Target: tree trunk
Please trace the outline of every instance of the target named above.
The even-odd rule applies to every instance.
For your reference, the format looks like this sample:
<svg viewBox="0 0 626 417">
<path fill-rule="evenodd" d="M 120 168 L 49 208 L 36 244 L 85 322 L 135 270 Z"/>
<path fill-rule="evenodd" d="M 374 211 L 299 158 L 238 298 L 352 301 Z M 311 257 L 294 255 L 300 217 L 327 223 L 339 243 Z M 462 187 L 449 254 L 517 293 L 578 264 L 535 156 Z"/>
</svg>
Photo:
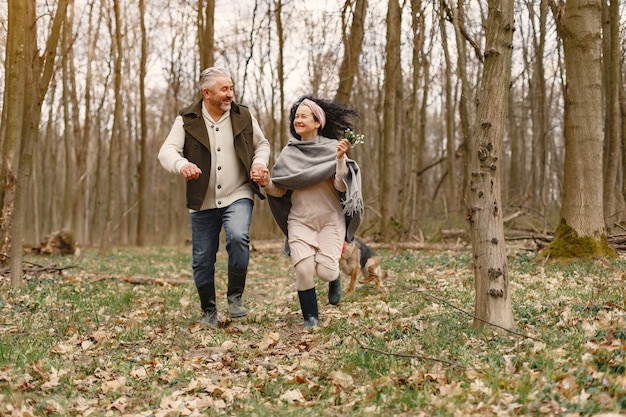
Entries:
<svg viewBox="0 0 626 417">
<path fill-rule="evenodd" d="M 398 183 L 399 179 L 397 174 L 400 151 L 399 146 L 399 141 L 396 136 L 396 116 L 397 112 L 396 85 L 401 74 L 400 67 L 401 10 L 397 0 L 389 0 L 387 15 L 387 37 L 385 71 L 383 114 L 384 122 L 383 143 L 383 169 L 382 176 L 381 233 L 383 240 L 390 240 L 392 236 L 392 226 L 397 220 L 397 211 Z"/>
<path fill-rule="evenodd" d="M 453 93 L 452 68 L 444 15 L 446 12 L 445 0 L 440 0 L 440 10 L 441 16 L 439 20 L 439 27 L 441 34 L 442 45 L 445 67 L 445 71 L 443 75 L 444 83 L 442 87 L 444 91 L 445 107 L 445 135 L 446 143 L 447 193 L 445 193 L 447 204 L 447 210 L 456 213 L 459 207 L 457 193 L 456 154 L 454 98 L 455 94 Z"/>
<path fill-rule="evenodd" d="M 534 29 L 533 38 L 533 50 L 531 62 L 532 70 L 530 93 L 530 107 L 532 119 L 532 182 L 531 188 L 533 205 L 545 218 L 546 208 L 546 166 L 547 154 L 548 126 L 546 94 L 547 90 L 546 85 L 544 62 L 543 58 L 545 47 L 547 5 L 546 0 L 542 0 L 539 6 L 540 10 L 539 17 L 539 29 Z M 534 22 L 534 3 L 528 6 L 529 13 Z"/>
<path fill-rule="evenodd" d="M 111 31 L 113 42 L 112 48 L 113 52 L 112 56 L 114 61 L 114 95 L 115 99 L 113 121 L 113 125 L 111 131 L 108 165 L 108 196 L 106 204 L 106 214 L 104 227 L 100 242 L 99 252 L 102 256 L 107 252 L 110 244 L 113 228 L 113 219 L 116 212 L 116 202 L 119 196 L 117 195 L 120 191 L 119 182 L 119 173 L 121 165 L 120 158 L 121 154 L 120 150 L 122 137 L 121 136 L 121 124 L 123 121 L 123 112 L 121 88 L 122 68 L 122 33 L 119 0 L 113 0 L 114 15 L 114 19 L 110 24 L 115 27 Z"/>
<path fill-rule="evenodd" d="M 50 35 L 47 40 L 46 53 L 39 57 L 37 45 L 36 6 L 34 1 L 20 1 L 9 3 L 9 9 L 13 8 L 16 26 L 12 26 L 14 31 L 20 32 L 13 45 L 23 47 L 24 67 L 14 63 L 8 63 L 10 71 L 21 70 L 23 74 L 17 77 L 18 82 L 10 87 L 15 88 L 10 94 L 20 94 L 24 97 L 15 101 L 16 107 L 10 106 L 4 110 L 11 111 L 11 117 L 6 119 L 24 118 L 19 132 L 16 125 L 7 126 L 7 133 L 10 127 L 11 135 L 19 135 L 21 139 L 7 137 L 7 143 L 14 143 L 9 149 L 11 153 L 7 158 L 12 162 L 5 166 L 9 179 L 16 177 L 14 200 L 5 200 L 3 207 L 4 230 L 9 231 L 2 242 L 10 242 L 11 256 L 11 281 L 14 286 L 22 286 L 22 255 L 23 235 L 26 201 L 26 191 L 31 175 L 33 151 L 39 130 L 39 123 L 43 102 L 53 74 L 57 48 L 66 14 L 68 0 L 59 0 L 56 12 L 52 20 Z M 22 90 L 19 92 L 20 81 Z"/>
<path fill-rule="evenodd" d="M 568 0 L 562 20 L 558 22 L 563 40 L 567 88 L 565 92 L 565 119 L 564 123 L 565 151 L 563 198 L 560 214 L 560 222 L 553 240 L 543 253 L 545 257 L 563 259 L 614 256 L 615 252 L 608 246 L 603 215 L 603 146 L 602 79 L 601 0 Z"/>
<path fill-rule="evenodd" d="M 466 41 L 462 34 L 465 30 L 465 14 L 463 1 L 459 1 L 456 18 L 453 20 L 455 29 L 455 35 L 457 47 L 457 67 L 458 77 L 461 84 L 461 94 L 459 102 L 459 109 L 462 138 L 462 149 L 468 150 L 469 143 L 472 133 L 471 91 L 470 84 L 468 79 L 466 66 L 467 62 L 467 54 Z M 467 170 L 464 166 L 463 178 L 461 183 L 465 189 L 467 178 Z"/>
<path fill-rule="evenodd" d="M 13 287 L 23 286 L 21 247 L 19 252 L 13 251 L 11 243 L 15 225 L 13 224 L 16 180 L 20 167 L 20 156 L 22 145 L 22 136 L 26 123 L 25 119 L 26 111 L 26 92 L 28 77 L 31 69 L 28 64 L 33 41 L 32 32 L 23 29 L 31 26 L 34 7 L 34 1 L 14 0 L 9 0 L 8 7 L 8 19 L 7 48 L 5 66 L 6 75 L 5 84 L 5 97 L 3 113 L 7 114 L 7 109 L 11 109 L 11 117 L 2 117 L 5 123 L 2 158 L 3 173 L 1 183 L 3 200 L 0 230 L 2 234 L 0 244 L 0 254 L 18 254 L 18 259 L 11 258 L 11 283 Z"/>
<path fill-rule="evenodd" d="M 416 233 L 416 229 L 418 214 L 418 197 L 420 193 L 420 181 L 418 173 L 421 166 L 419 157 L 422 155 L 421 148 L 420 134 L 422 127 L 420 120 L 420 84 L 422 77 L 422 62 L 425 34 L 425 21 L 422 0 L 411 0 L 411 25 L 413 38 L 412 49 L 412 75 L 411 96 L 410 100 L 411 110 L 409 115 L 410 127 L 410 148 L 414 150 L 410 153 L 411 161 L 410 183 L 407 194 L 410 196 L 410 207 L 408 216 L 410 220 L 407 230 L 408 235 L 412 236 Z"/>
<path fill-rule="evenodd" d="M 198 0 L 198 37 L 200 56 L 200 70 L 203 70 L 214 65 L 214 55 L 215 51 L 214 44 L 214 26 L 215 4 L 215 0 Z"/>
<path fill-rule="evenodd" d="M 503 223 L 503 209 L 501 195 L 501 182 L 503 162 L 502 146 L 507 116 L 514 23 L 514 0 L 489 0 L 489 10 L 486 36 L 484 69 L 479 93 L 475 134 L 471 139 L 468 151 L 468 187 L 466 191 L 466 200 L 473 257 L 476 294 L 474 327 L 481 328 L 492 324 L 501 328 L 511 329 L 515 326 L 512 313 L 511 292 L 506 254 Z"/>
<path fill-rule="evenodd" d="M 356 0 L 354 10 L 352 17 L 352 23 L 349 36 L 347 32 L 346 16 L 349 5 L 354 2 L 350 0 L 345 2 L 342 12 L 343 41 L 344 53 L 339 72 L 339 84 L 335 98 L 337 102 L 348 103 L 351 96 L 361 54 L 362 46 L 364 35 L 364 25 L 368 4 L 368 0 Z"/>
<path fill-rule="evenodd" d="M 275 0 L 275 16 L 278 41 L 278 56 L 277 71 L 279 87 L 279 110 L 280 112 L 278 133 L 279 139 L 279 150 L 286 146 L 288 139 L 285 118 L 285 90 L 284 61 L 284 48 L 285 38 L 282 19 L 282 0 Z"/>
<path fill-rule="evenodd" d="M 603 62 L 605 71 L 605 80 L 603 84 L 605 91 L 605 102 L 606 113 L 604 135 L 604 151 L 603 155 L 604 163 L 604 216 L 606 225 L 610 227 L 613 223 L 619 223 L 623 218 L 624 201 L 621 195 L 621 190 L 619 178 L 622 154 L 621 127 L 620 91 L 621 87 L 621 56 L 619 32 L 620 28 L 620 20 L 618 4 L 618 0 L 610 0 L 610 6 L 603 5 L 607 13 L 603 32 L 604 56 Z"/>
<path fill-rule="evenodd" d="M 147 69 L 148 49 L 146 26 L 144 17 L 145 13 L 145 0 L 139 0 L 140 25 L 141 35 L 141 48 L 139 78 L 140 112 L 140 118 L 139 122 L 140 126 L 140 152 L 138 190 L 138 201 L 139 205 L 138 209 L 137 226 L 137 244 L 142 247 L 145 243 L 146 219 L 149 209 L 147 196 L 148 186 L 148 167 L 150 162 L 148 153 L 147 128 L 147 121 L 145 83 Z"/>
</svg>

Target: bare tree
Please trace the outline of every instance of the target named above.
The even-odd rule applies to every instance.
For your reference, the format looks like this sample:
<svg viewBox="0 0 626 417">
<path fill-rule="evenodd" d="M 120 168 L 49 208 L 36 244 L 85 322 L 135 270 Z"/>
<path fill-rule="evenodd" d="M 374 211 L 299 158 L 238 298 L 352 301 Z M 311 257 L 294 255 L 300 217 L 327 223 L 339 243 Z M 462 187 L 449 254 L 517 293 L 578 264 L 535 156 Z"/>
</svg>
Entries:
<svg viewBox="0 0 626 417">
<path fill-rule="evenodd" d="M 213 66 L 215 61 L 214 57 L 215 53 L 214 25 L 215 11 L 215 0 L 198 0 L 198 37 L 200 56 L 200 70 Z"/>
<path fill-rule="evenodd" d="M 8 189 L 15 185 L 14 194 L 7 194 L 4 190 L 0 193 L 3 197 L 2 220 L 3 242 L 10 242 L 11 262 L 11 281 L 14 286 L 22 286 L 22 251 L 26 197 L 26 189 L 31 177 L 33 151 L 38 133 L 43 102 L 53 74 L 57 48 L 65 20 L 68 0 L 60 0 L 50 26 L 50 32 L 45 50 L 40 56 L 37 45 L 37 22 L 35 14 L 35 0 L 11 1 L 9 4 L 9 28 L 10 38 L 7 50 L 7 98 L 5 102 L 8 106 L 3 107 L 3 112 L 11 111 L 11 117 L 3 117 L 7 122 L 6 137 L 4 145 L 4 177 L 9 185 Z M 14 120 L 19 117 L 23 122 Z M 15 61 L 22 59 L 21 64 Z M 23 95 L 19 98 L 13 95 Z"/>
<path fill-rule="evenodd" d="M 115 101 L 114 105 L 113 124 L 111 131 L 109 152 L 108 159 L 108 187 L 105 223 L 100 241 L 99 252 L 102 255 L 106 253 L 110 245 L 113 226 L 113 221 L 114 217 L 117 212 L 116 205 L 119 189 L 119 178 L 121 149 L 121 125 L 123 121 L 123 108 L 121 91 L 122 77 L 122 56 L 123 58 L 121 19 L 119 0 L 113 0 L 113 18 L 110 24 L 110 29 L 111 37 L 114 41 L 111 48 L 114 65 L 114 93 Z"/>
<path fill-rule="evenodd" d="M 611 2 L 608 6 L 603 0 L 603 8 L 606 12 L 603 41 L 604 51 L 604 91 L 606 114 L 605 120 L 603 162 L 604 170 L 604 212 L 605 222 L 609 227 L 614 223 L 618 223 L 623 220 L 624 198 L 621 192 L 621 184 L 623 173 L 620 169 L 621 165 L 622 151 L 621 131 L 622 119 L 620 103 L 622 60 L 620 45 L 619 5 L 618 0 L 606 0 Z"/>
<path fill-rule="evenodd" d="M 554 239 L 544 252 L 544 256 L 552 258 L 590 258 L 616 255 L 607 242 L 606 231 L 603 213 L 603 192 L 602 153 L 603 149 L 602 116 L 602 55 L 601 22 L 602 9 L 601 0 L 568 0 L 565 8 L 561 9 L 552 1 L 552 6 L 563 42 L 567 82 L 564 129 L 565 139 L 565 154 L 563 198 L 560 214 L 560 222 Z"/>
<path fill-rule="evenodd" d="M 444 57 L 445 69 L 443 76 L 444 78 L 443 94 L 445 102 L 445 117 L 446 161 L 447 174 L 446 172 L 447 182 L 446 205 L 447 210 L 456 212 L 460 205 L 458 201 L 457 190 L 456 148 L 455 131 L 455 114 L 454 109 L 455 105 L 454 100 L 455 95 L 452 77 L 452 66 L 445 23 L 445 0 L 440 0 L 440 11 L 441 15 L 439 28 L 441 33 L 442 47 Z"/>
<path fill-rule="evenodd" d="M 137 224 L 137 244 L 142 247 L 145 243 L 146 217 L 149 209 L 148 204 L 147 192 L 148 184 L 148 166 L 149 162 L 147 133 L 147 114 L 146 91 L 145 93 L 148 52 L 148 44 L 146 27 L 145 22 L 145 0 L 139 0 L 140 25 L 141 37 L 141 48 L 140 57 L 139 80 L 140 110 L 140 127 L 139 131 L 140 137 L 140 155 L 138 187 L 138 198 L 139 206 Z"/>
<path fill-rule="evenodd" d="M 342 37 L 344 49 L 344 53 L 339 72 L 339 84 L 335 98 L 337 102 L 348 103 L 351 95 L 361 54 L 362 45 L 364 36 L 365 21 L 368 4 L 368 0 L 346 0 L 342 9 Z M 347 19 L 348 11 L 354 3 L 354 10 L 352 14 L 352 22 L 349 34 L 347 32 Z"/>
<path fill-rule="evenodd" d="M 484 68 L 478 99 L 477 117 L 474 136 L 470 140 L 468 150 L 468 182 L 466 191 L 467 217 L 469 222 L 472 247 L 476 293 L 474 326 L 480 328 L 489 323 L 502 328 L 511 329 L 515 326 L 512 311 L 511 293 L 504 235 L 501 188 L 503 160 L 502 144 L 506 126 L 514 23 L 514 0 L 489 0 L 489 10 L 486 36 Z"/>
<path fill-rule="evenodd" d="M 399 141 L 396 135 L 397 129 L 396 121 L 397 109 L 396 90 L 398 82 L 402 75 L 400 60 L 400 44 L 401 10 L 398 0 L 389 0 L 387 12 L 387 36 L 384 91 L 383 116 L 384 129 L 383 138 L 383 169 L 381 181 L 382 198 L 381 209 L 381 235 L 384 240 L 390 240 L 392 233 L 392 224 L 397 221 L 398 209 L 398 165 L 400 152 L 399 147 Z"/>
</svg>

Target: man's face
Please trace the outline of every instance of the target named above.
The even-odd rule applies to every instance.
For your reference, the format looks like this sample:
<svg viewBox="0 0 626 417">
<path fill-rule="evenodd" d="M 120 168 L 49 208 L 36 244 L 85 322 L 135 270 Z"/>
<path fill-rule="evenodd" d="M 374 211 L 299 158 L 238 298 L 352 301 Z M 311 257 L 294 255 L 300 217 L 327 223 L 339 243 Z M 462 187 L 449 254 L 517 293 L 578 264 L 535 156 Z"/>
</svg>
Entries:
<svg viewBox="0 0 626 417">
<path fill-rule="evenodd" d="M 233 84 L 231 79 L 227 77 L 217 77 L 214 85 L 212 89 L 207 88 L 203 89 L 203 98 L 205 103 L 208 107 L 209 111 L 222 114 L 230 110 L 233 97 Z"/>
</svg>

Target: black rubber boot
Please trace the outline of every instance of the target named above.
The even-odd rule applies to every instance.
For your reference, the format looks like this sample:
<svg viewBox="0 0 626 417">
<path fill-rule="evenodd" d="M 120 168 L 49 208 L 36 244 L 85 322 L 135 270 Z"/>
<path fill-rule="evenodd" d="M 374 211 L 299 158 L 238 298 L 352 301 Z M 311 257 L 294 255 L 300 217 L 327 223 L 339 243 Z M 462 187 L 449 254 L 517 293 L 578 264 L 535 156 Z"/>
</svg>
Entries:
<svg viewBox="0 0 626 417">
<path fill-rule="evenodd" d="M 298 291 L 298 295 L 301 308 L 304 320 L 304 327 L 308 329 L 314 327 L 318 326 L 319 322 L 319 317 L 317 299 L 315 287 L 310 289 L 303 291 Z"/>
<path fill-rule="evenodd" d="M 200 321 L 200 326 L 207 328 L 217 328 L 218 326 L 216 305 L 215 296 L 215 287 L 214 283 L 206 286 L 200 287 L 197 288 L 200 300 L 202 312 L 202 318 Z"/>
<path fill-rule="evenodd" d="M 228 283 L 227 298 L 229 306 L 230 318 L 237 318 L 247 316 L 247 311 L 242 302 L 242 296 L 244 291 L 247 272 L 247 269 L 240 269 L 229 266 L 228 269 Z"/>
<path fill-rule="evenodd" d="M 341 281 L 341 276 L 339 275 L 336 280 L 329 282 L 328 295 L 328 299 L 330 304 L 334 305 L 338 305 L 341 299 L 342 294 Z"/>
</svg>

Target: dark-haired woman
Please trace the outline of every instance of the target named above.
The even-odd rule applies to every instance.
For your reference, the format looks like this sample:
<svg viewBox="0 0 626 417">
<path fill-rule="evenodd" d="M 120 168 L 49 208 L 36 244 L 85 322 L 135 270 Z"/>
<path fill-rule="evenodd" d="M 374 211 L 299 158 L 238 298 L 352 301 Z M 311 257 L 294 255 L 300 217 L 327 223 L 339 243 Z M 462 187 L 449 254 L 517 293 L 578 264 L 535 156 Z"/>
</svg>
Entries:
<svg viewBox="0 0 626 417">
<path fill-rule="evenodd" d="M 290 129 L 293 137 L 278 156 L 270 177 L 268 170 L 251 178 L 265 188 L 272 213 L 278 225 L 286 236 L 286 251 L 290 254 L 295 270 L 297 290 L 305 327 L 309 328 L 319 325 L 319 316 L 315 285 L 315 275 L 329 284 L 328 297 L 330 304 L 337 305 L 341 298 L 341 288 L 339 262 L 344 241 L 351 241 L 360 223 L 363 210 L 360 171 L 357 163 L 346 156 L 350 143 L 343 136 L 346 129 L 351 129 L 350 119 L 357 116 L 357 112 L 338 103 L 305 96 L 292 106 L 290 114 Z"/>
</svg>

